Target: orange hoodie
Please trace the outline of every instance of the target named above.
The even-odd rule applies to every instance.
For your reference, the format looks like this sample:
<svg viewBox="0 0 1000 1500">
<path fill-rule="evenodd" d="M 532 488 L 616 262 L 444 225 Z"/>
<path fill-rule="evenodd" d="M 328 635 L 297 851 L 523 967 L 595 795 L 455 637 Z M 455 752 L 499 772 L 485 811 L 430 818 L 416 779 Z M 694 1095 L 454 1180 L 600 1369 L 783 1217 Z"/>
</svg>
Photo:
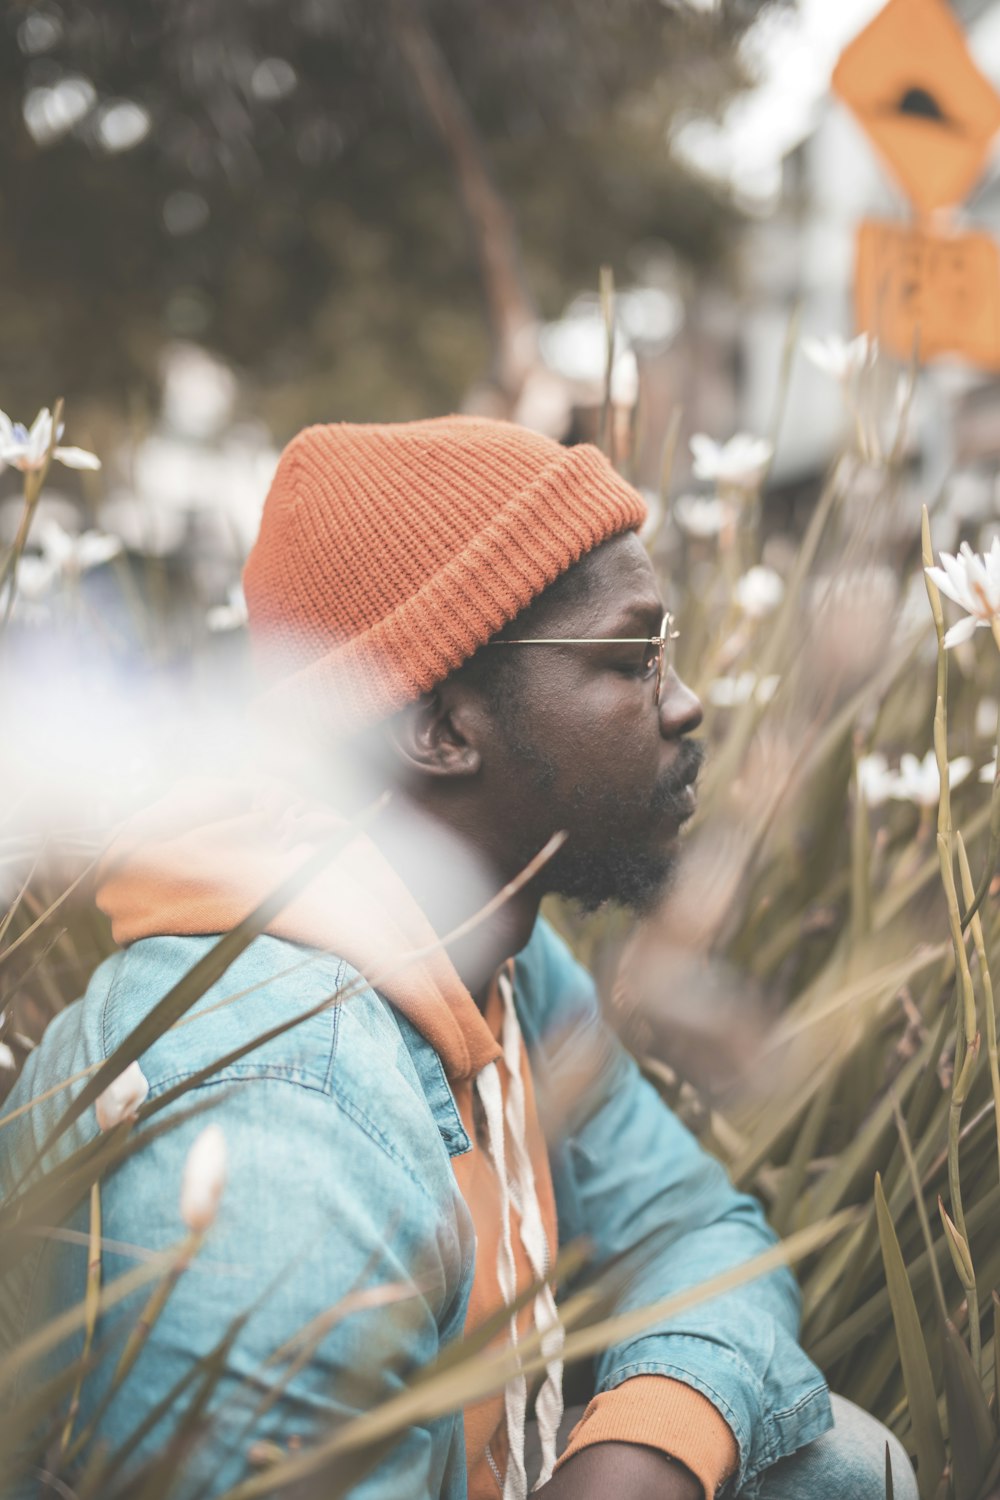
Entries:
<svg viewBox="0 0 1000 1500">
<path fill-rule="evenodd" d="M 422 911 L 371 840 L 360 834 L 267 925 L 273 935 L 334 952 L 367 977 L 409 1020 L 439 1053 L 473 1149 L 452 1159 L 456 1180 L 472 1216 L 477 1240 L 476 1264 L 466 1322 L 469 1333 L 503 1307 L 496 1256 L 502 1233 L 500 1187 L 483 1135 L 474 1083 L 486 1065 L 496 1062 L 505 1110 L 511 1084 L 500 1041 L 504 1005 L 495 981 L 484 1014 L 465 988 Z M 342 817 L 319 803 L 305 801 L 276 780 L 229 783 L 205 778 L 186 783 L 132 822 L 101 862 L 97 901 L 111 919 L 115 941 L 124 946 L 146 936 L 210 934 L 230 929 L 344 826 Z M 560 1462 L 592 1443 L 616 1440 L 649 1445 L 684 1462 L 697 1475 L 709 1496 L 736 1464 L 736 1443 L 726 1422 L 700 1392 L 663 1376 L 639 1376 L 594 1399 L 573 1431 Z M 464 1409 L 469 1500 L 493 1500 L 502 1492 L 508 1457 L 504 1396 L 502 1392 Z M 522 1048 L 520 1070 L 525 1106 L 525 1138 L 550 1257 L 554 1259 L 559 1236 L 547 1149 L 536 1106 L 530 1066 Z M 520 1237 L 518 1208 L 510 1207 L 517 1294 L 530 1287 L 534 1275 Z M 529 1303 L 518 1317 L 522 1334 L 532 1325 L 533 1311 Z"/>
</svg>

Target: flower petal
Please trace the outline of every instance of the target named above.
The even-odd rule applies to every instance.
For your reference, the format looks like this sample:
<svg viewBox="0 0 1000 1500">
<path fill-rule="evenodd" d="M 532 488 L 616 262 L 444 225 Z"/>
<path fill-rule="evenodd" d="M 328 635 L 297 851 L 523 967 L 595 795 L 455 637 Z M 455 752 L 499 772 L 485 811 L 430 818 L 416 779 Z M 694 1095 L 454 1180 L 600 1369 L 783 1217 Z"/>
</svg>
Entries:
<svg viewBox="0 0 1000 1500">
<path fill-rule="evenodd" d="M 225 1137 L 220 1127 L 213 1124 L 207 1126 L 195 1140 L 188 1154 L 183 1172 L 180 1202 L 181 1215 L 190 1230 L 199 1233 L 205 1231 L 215 1219 L 225 1182 L 227 1169 L 227 1151 Z"/>
<path fill-rule="evenodd" d="M 949 629 L 946 633 L 943 642 L 945 649 L 950 649 L 970 639 L 974 633 L 979 623 L 974 616 L 968 615 Z"/>
<path fill-rule="evenodd" d="M 715 479 L 719 471 L 722 452 L 720 446 L 704 433 L 693 434 L 690 440 L 690 448 L 694 459 L 693 468 L 696 477 L 707 480 Z"/>
<path fill-rule="evenodd" d="M 75 547 L 75 561 L 82 572 L 104 564 L 120 554 L 124 548 L 120 538 L 112 534 L 95 531 L 87 531 L 78 538 Z"/>
<path fill-rule="evenodd" d="M 839 377 L 842 372 L 842 363 L 837 357 L 837 352 L 831 346 L 831 341 L 810 337 L 804 337 L 801 341 L 801 349 L 806 358 L 820 370 L 824 373 Z"/>
<path fill-rule="evenodd" d="M 939 592 L 955 602 L 964 605 L 964 597 L 960 597 L 960 591 L 964 596 L 964 590 L 958 590 L 949 575 L 941 567 L 931 566 L 924 569 L 925 573 L 935 585 Z"/>
<path fill-rule="evenodd" d="M 139 1108 L 149 1094 L 149 1084 L 137 1061 L 133 1061 L 104 1089 L 95 1102 L 95 1110 L 99 1127 L 103 1133 L 110 1130 L 124 1120 L 135 1118 Z"/>
<path fill-rule="evenodd" d="M 56 447 L 53 457 L 67 467 L 83 470 L 100 470 L 102 461 L 94 454 L 77 447 Z"/>
</svg>

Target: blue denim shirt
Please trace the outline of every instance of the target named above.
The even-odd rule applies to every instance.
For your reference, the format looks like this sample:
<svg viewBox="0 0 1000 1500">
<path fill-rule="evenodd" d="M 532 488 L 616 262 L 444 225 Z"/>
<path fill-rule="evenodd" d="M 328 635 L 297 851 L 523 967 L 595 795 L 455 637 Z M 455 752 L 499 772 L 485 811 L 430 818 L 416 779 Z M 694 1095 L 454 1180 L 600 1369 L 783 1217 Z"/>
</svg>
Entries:
<svg viewBox="0 0 1000 1500">
<path fill-rule="evenodd" d="M 463 1329 L 476 1252 L 473 1224 L 452 1172 L 451 1157 L 471 1149 L 440 1060 L 416 1028 L 370 988 L 283 1033 L 211 1078 L 150 1122 L 150 1141 L 102 1183 L 105 1283 L 134 1267 L 137 1252 L 174 1246 L 183 1235 L 178 1193 L 186 1152 L 208 1118 L 221 1124 L 229 1148 L 229 1175 L 218 1218 L 191 1269 L 179 1280 L 134 1370 L 101 1417 L 99 1435 L 113 1446 L 121 1445 L 200 1357 L 217 1347 L 236 1316 L 248 1314 L 223 1363 L 209 1430 L 185 1461 L 182 1496 L 215 1496 L 249 1472 L 248 1448 L 258 1438 L 308 1443 L 346 1417 L 391 1396 Z M 593 982 L 543 920 L 514 967 L 516 1004 L 538 1089 L 574 1099 L 572 1116 L 551 1157 L 561 1245 L 587 1235 L 598 1265 L 659 1231 L 627 1277 L 613 1310 L 639 1308 L 757 1254 L 775 1241 L 756 1200 L 732 1189 L 722 1168 L 675 1118 L 600 1019 Z M 693 1385 L 721 1411 L 738 1441 L 740 1471 L 726 1489 L 753 1495 L 760 1472 L 833 1424 L 825 1382 L 797 1344 L 799 1298 L 792 1275 L 782 1270 L 627 1339 L 598 1356 L 597 1390 L 608 1390 L 635 1375 L 664 1374 Z M 182 1022 L 139 1059 L 154 1096 L 357 977 L 332 955 L 264 935 L 256 939 Z M 214 937 L 146 937 L 101 964 L 83 997 L 55 1018 L 13 1093 L 11 1108 L 107 1056 L 174 983 L 214 944 Z M 460 1411 L 410 1430 L 350 1492 L 364 1500 L 461 1500 L 467 1493 L 462 1417 Z M 47 1237 L 21 1261 L 0 1330 L 10 1340 L 84 1297 L 86 1245 Z M 66 1106 L 65 1089 L 0 1130 L 0 1192 L 9 1193 L 17 1172 Z M 76 1431 L 82 1430 L 111 1377 L 122 1341 L 148 1290 L 102 1317 L 97 1340 L 110 1351 L 86 1381 Z M 343 1316 L 313 1333 L 309 1358 L 274 1360 L 275 1350 L 340 1302 Z M 173 1426 L 169 1415 L 153 1425 L 131 1454 L 133 1463 L 160 1451 Z M 389 1307 L 353 1305 L 343 1299 L 390 1282 L 406 1293 Z M 98 1133 L 92 1108 L 55 1148 L 64 1155 Z M 577 1083 L 582 1048 L 601 1062 L 582 1092 Z M 80 1334 L 58 1351 L 58 1366 L 83 1347 Z M 85 1235 L 89 1216 L 84 1203 L 69 1226 Z M 179 1117 L 203 1100 L 214 1106 L 196 1119 Z M 172 1114 L 180 1120 L 173 1130 L 151 1132 Z"/>
</svg>

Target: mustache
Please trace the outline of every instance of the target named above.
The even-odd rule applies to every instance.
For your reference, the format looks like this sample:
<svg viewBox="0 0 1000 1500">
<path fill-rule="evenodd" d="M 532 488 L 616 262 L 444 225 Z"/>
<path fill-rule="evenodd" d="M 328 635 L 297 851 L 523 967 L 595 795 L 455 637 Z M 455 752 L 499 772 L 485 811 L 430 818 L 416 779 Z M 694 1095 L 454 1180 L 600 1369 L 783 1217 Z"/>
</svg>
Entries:
<svg viewBox="0 0 1000 1500">
<path fill-rule="evenodd" d="M 706 759 L 706 747 L 703 741 L 685 739 L 680 742 L 677 755 L 669 770 L 658 780 L 653 792 L 652 811 L 658 814 L 669 814 L 677 808 L 678 802 L 690 784 L 695 781 Z"/>
</svg>

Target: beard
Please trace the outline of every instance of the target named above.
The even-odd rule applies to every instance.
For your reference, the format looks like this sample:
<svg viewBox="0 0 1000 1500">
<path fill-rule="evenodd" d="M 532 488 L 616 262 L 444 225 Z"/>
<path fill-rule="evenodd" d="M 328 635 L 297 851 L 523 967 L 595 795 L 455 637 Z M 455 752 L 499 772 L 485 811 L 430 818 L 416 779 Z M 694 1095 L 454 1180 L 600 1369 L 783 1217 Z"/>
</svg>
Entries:
<svg viewBox="0 0 1000 1500">
<path fill-rule="evenodd" d="M 705 752 L 702 742 L 682 740 L 674 764 L 656 783 L 651 794 L 632 794 L 575 785 L 566 793 L 556 792 L 557 768 L 529 745 L 516 746 L 536 789 L 545 796 L 546 816 L 552 830 L 566 828 L 570 837 L 540 873 L 546 892 L 577 902 L 585 912 L 592 912 L 608 902 L 625 907 L 640 916 L 648 915 L 666 894 L 677 872 L 678 858 L 676 839 L 668 844 L 650 838 L 667 820 L 677 828 L 692 814 L 686 790 L 703 764 Z M 539 841 L 535 841 L 524 863 L 536 853 Z"/>
</svg>

